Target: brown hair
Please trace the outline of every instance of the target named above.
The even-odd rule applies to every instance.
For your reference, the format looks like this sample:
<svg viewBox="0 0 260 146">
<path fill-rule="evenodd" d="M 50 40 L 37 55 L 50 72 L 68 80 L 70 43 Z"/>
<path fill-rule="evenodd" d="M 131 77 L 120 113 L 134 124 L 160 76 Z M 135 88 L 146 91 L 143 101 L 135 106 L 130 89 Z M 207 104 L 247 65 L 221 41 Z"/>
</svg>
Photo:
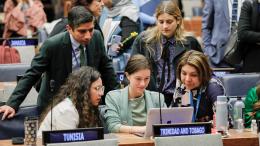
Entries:
<svg viewBox="0 0 260 146">
<path fill-rule="evenodd" d="M 177 73 L 177 77 L 181 82 L 180 76 L 181 78 L 181 70 L 184 65 L 189 65 L 195 67 L 199 75 L 199 80 L 201 81 L 202 85 L 202 86 L 206 86 L 209 82 L 211 78 L 212 74 L 212 70 L 208 62 L 208 58 L 202 53 L 198 51 L 192 50 L 185 52 L 182 57 L 181 57 L 177 67 L 176 75 Z"/>
<path fill-rule="evenodd" d="M 66 98 L 70 98 L 73 104 L 76 108 L 79 114 L 79 123 L 78 128 L 82 128 L 93 127 L 101 126 L 101 121 L 99 117 L 99 112 L 98 107 L 93 106 L 91 102 L 89 92 L 90 92 L 90 88 L 93 82 L 94 82 L 100 78 L 100 73 L 91 67 L 81 67 L 80 69 L 75 71 L 70 74 L 66 81 L 64 85 L 62 85 L 58 92 L 53 98 L 53 107 L 61 102 Z M 40 123 L 43 121 L 49 111 L 51 111 L 52 105 L 50 104 L 44 111 L 41 115 L 40 119 Z"/>
<path fill-rule="evenodd" d="M 126 71 L 129 75 L 134 73 L 140 70 L 147 69 L 152 70 L 151 65 L 147 58 L 145 56 L 138 54 L 137 55 L 133 55 L 132 58 L 131 56 L 125 68 L 125 73 Z"/>
</svg>

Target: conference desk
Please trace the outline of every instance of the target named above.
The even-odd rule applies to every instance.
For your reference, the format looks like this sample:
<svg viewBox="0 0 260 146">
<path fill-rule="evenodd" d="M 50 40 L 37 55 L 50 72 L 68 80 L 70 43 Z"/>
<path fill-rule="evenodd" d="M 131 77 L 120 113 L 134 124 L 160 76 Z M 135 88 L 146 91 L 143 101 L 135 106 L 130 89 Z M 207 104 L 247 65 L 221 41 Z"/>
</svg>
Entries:
<svg viewBox="0 0 260 146">
<path fill-rule="evenodd" d="M 259 146 L 258 137 L 258 135 L 252 133 L 247 130 L 246 130 L 242 133 L 238 133 L 238 132 L 232 129 L 230 130 L 229 131 L 229 137 L 225 138 L 223 138 L 223 142 L 224 146 Z M 120 133 L 122 134 L 115 134 L 118 139 L 119 143 L 119 146 L 154 146 L 154 141 L 151 139 L 145 139 L 141 137 L 139 137 L 135 135 L 130 134 L 126 134 Z M 13 146 L 11 140 L 0 140 L 0 146 Z M 38 139 L 37 144 L 37 146 L 41 146 L 42 144 L 41 139 Z"/>
</svg>

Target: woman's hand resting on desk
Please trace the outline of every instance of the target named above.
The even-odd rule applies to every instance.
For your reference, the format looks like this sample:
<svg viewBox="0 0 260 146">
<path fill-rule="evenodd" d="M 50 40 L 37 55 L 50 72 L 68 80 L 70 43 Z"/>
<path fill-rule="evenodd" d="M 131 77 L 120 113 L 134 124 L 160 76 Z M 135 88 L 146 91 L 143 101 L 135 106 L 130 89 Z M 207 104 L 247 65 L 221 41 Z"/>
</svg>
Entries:
<svg viewBox="0 0 260 146">
<path fill-rule="evenodd" d="M 0 113 L 3 113 L 1 120 L 4 120 L 7 116 L 8 119 L 14 117 L 15 113 L 15 110 L 11 107 L 7 105 L 4 105 L 0 107 Z"/>
</svg>

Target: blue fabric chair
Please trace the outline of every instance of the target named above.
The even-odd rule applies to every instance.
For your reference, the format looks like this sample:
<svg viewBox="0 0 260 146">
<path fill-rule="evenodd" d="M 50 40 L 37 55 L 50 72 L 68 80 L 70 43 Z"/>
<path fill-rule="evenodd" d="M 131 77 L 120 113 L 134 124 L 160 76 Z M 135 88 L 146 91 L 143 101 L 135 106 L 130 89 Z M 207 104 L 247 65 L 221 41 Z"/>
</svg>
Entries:
<svg viewBox="0 0 260 146">
<path fill-rule="evenodd" d="M 37 116 L 37 118 L 39 114 L 37 106 L 35 105 L 36 106 L 32 106 L 20 107 L 20 108 L 14 117 L 11 119 L 0 120 L 0 140 L 6 139 L 10 139 L 13 137 L 24 137 L 24 121 L 25 117 L 33 116 Z M 0 117 L 1 119 L 3 114 L 1 112 Z"/>
<path fill-rule="evenodd" d="M 30 66 L 29 64 L 22 64 L 18 63 L 20 64 L 0 64 L 0 82 L 5 82 L 16 81 L 17 75 L 23 75 Z"/>
<path fill-rule="evenodd" d="M 224 86 L 226 91 L 226 95 L 229 96 L 242 96 L 242 97 L 246 96 L 247 93 L 249 89 L 257 85 L 257 84 L 260 80 L 260 73 L 236 73 L 232 74 L 226 74 L 220 77 L 220 79 L 222 82 Z"/>
</svg>

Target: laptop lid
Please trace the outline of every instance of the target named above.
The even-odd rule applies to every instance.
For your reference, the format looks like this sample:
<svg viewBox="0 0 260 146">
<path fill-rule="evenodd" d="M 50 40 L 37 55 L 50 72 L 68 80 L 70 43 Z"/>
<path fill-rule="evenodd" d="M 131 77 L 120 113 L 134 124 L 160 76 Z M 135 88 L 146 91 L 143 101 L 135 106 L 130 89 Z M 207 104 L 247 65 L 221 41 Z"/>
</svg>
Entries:
<svg viewBox="0 0 260 146">
<path fill-rule="evenodd" d="M 160 108 L 152 108 L 148 111 L 146 125 L 146 130 L 143 137 L 148 138 L 152 136 L 153 136 L 153 125 L 156 124 L 169 124 L 186 123 L 190 123 L 192 122 L 193 108 L 194 107 L 176 107 L 172 108 L 161 108 L 162 119 L 162 123 L 160 123 Z"/>
</svg>

